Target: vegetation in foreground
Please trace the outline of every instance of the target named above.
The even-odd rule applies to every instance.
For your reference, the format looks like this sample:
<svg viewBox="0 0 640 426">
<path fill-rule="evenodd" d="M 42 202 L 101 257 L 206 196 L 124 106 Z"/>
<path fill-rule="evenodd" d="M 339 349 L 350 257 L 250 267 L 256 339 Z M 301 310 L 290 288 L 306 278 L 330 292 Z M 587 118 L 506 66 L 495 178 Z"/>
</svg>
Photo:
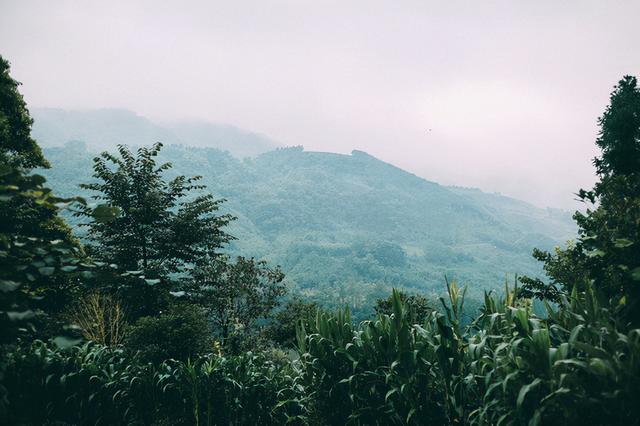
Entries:
<svg viewBox="0 0 640 426">
<path fill-rule="evenodd" d="M 94 193 L 94 201 L 56 198 L 32 168 L 49 166 L 30 134 L 31 119 L 5 61 L 0 59 L 0 320 L 3 329 L 0 358 L 0 419 L 7 424 L 198 424 L 468 424 L 489 425 L 640 424 L 640 408 L 636 402 L 640 383 L 640 252 L 640 91 L 635 78 L 625 77 L 612 93 L 611 102 L 600 121 L 602 131 L 597 142 L 603 154 L 594 161 L 600 178 L 593 190 L 578 193 L 594 207 L 576 216 L 580 239 L 555 253 L 536 251 L 552 283 L 524 277 L 501 295 L 485 294 L 481 308 L 463 321 L 466 289 L 447 281 L 447 297 L 438 308 L 422 297 L 396 292 L 376 305 L 376 319 L 354 324 L 347 308 L 331 313 L 298 299 L 279 307 L 286 289 L 281 269 L 250 258 L 231 259 L 219 250 L 233 238 L 224 231 L 232 217 L 218 213 L 220 201 L 205 193 L 197 177 L 164 178 L 171 165 L 156 163 L 161 144 L 133 152 L 122 146 L 116 154 L 104 153 L 94 161 L 94 182 L 85 186 Z M 59 215 L 61 208 L 71 208 L 89 229 L 87 241 L 77 241 Z M 538 316 L 532 310 L 532 299 L 543 300 L 546 314 Z"/>
</svg>

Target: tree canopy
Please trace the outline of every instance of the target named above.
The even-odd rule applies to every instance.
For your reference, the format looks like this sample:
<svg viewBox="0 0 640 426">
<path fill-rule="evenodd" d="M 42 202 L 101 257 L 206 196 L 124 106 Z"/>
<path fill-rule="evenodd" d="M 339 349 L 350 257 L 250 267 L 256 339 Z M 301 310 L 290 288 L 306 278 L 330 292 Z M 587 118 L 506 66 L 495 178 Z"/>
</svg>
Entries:
<svg viewBox="0 0 640 426">
<path fill-rule="evenodd" d="M 582 290 L 591 282 L 595 283 L 595 288 L 606 298 L 614 301 L 629 320 L 636 323 L 640 320 L 640 132 L 640 90 L 635 77 L 625 76 L 614 89 L 610 97 L 610 104 L 599 119 L 600 131 L 596 143 L 602 153 L 593 160 L 599 179 L 592 190 L 579 190 L 578 196 L 588 207 L 585 212 L 577 212 L 574 216 L 579 228 L 577 241 L 562 249 L 557 249 L 554 254 L 538 250 L 533 255 L 544 262 L 544 267 L 553 284 L 562 286 L 569 292 L 574 286 Z M 553 294 L 542 287 L 539 280 L 524 279 L 524 290 L 543 298 Z"/>
<path fill-rule="evenodd" d="M 6 164 L 27 169 L 39 167 L 48 167 L 49 165 L 36 141 L 31 136 L 31 129 L 33 122 L 22 96 L 18 90 L 20 84 L 10 76 L 10 63 L 0 55 L 0 161 Z"/>
<path fill-rule="evenodd" d="M 170 163 L 156 164 L 156 157 L 163 146 L 160 142 L 149 148 L 139 148 L 135 155 L 125 146 L 118 146 L 118 156 L 105 152 L 94 159 L 94 177 L 97 182 L 82 184 L 83 188 L 93 191 L 95 200 L 102 203 L 94 208 L 85 208 L 78 214 L 91 219 L 88 223 L 90 244 L 94 256 L 114 264 L 121 270 L 128 271 L 142 270 L 147 278 L 165 277 L 169 274 L 183 272 L 189 267 L 207 258 L 217 257 L 219 249 L 233 238 L 223 228 L 234 218 L 229 215 L 217 215 L 218 207 L 224 200 L 215 198 L 210 194 L 193 194 L 206 187 L 197 184 L 199 176 L 192 177 L 178 176 L 170 180 L 164 179 L 164 172 L 172 168 Z"/>
</svg>

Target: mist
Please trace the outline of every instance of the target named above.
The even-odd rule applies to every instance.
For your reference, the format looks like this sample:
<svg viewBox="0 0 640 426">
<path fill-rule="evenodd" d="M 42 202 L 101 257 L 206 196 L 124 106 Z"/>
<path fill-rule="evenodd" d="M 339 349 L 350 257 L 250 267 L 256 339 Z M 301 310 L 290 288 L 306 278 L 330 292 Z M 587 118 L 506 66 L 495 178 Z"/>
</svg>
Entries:
<svg viewBox="0 0 640 426">
<path fill-rule="evenodd" d="M 125 108 L 156 121 L 198 119 L 227 124 L 267 135 L 285 145 L 304 145 L 306 150 L 348 153 L 357 148 L 437 183 L 474 187 L 519 198 L 543 207 L 576 208 L 573 193 L 595 182 L 591 159 L 596 155 L 597 117 L 602 113 L 614 84 L 625 74 L 640 74 L 640 57 L 638 51 L 640 3 L 631 1 L 446 2 L 300 1 L 177 2 L 3 1 L 0 5 L 0 53 L 12 63 L 12 75 L 24 84 L 21 89 L 29 106 L 77 109 L 100 108 Z"/>
</svg>

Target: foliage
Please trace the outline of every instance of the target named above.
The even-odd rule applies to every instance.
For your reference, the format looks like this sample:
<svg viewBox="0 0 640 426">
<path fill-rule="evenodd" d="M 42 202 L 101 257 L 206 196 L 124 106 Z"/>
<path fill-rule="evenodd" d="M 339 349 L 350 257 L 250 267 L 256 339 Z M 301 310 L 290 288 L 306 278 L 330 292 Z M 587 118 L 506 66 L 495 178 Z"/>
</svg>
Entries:
<svg viewBox="0 0 640 426">
<path fill-rule="evenodd" d="M 413 323 L 421 324 L 424 322 L 434 309 L 433 307 L 427 298 L 419 294 L 409 295 L 401 291 L 398 292 L 401 301 L 407 305 L 409 309 L 409 321 Z M 391 315 L 393 312 L 393 294 L 385 299 L 378 299 L 374 308 L 376 315 Z"/>
<path fill-rule="evenodd" d="M 596 209 L 585 214 L 576 214 L 580 237 L 578 248 L 590 259 L 586 264 L 590 278 L 594 280 L 596 287 L 608 297 L 620 301 L 629 318 L 640 325 L 640 88 L 635 77 L 626 76 L 619 82 L 610 97 L 610 104 L 599 121 L 601 129 L 597 143 L 603 153 L 593 161 L 600 178 L 591 191 L 581 191 L 580 195 L 583 200 L 597 203 Z"/>
<path fill-rule="evenodd" d="M 594 208 L 579 212 L 574 215 L 579 228 L 579 237 L 576 243 L 564 249 L 557 249 L 555 254 L 539 251 L 533 254 L 545 263 L 545 270 L 554 284 L 560 284 L 569 292 L 575 285 L 582 289 L 592 280 L 598 291 L 619 304 L 627 319 L 640 325 L 640 141 L 640 90 L 635 77 L 625 76 L 611 94 L 609 105 L 599 120 L 600 132 L 596 143 L 603 153 L 593 161 L 600 179 L 590 191 L 580 190 L 579 197 Z"/>
<path fill-rule="evenodd" d="M 31 127 L 33 122 L 22 96 L 18 90 L 19 83 L 9 75 L 10 63 L 0 55 L 0 163 L 18 168 L 27 169 L 38 167 L 48 167 L 48 164 L 35 140 L 31 136 Z"/>
<path fill-rule="evenodd" d="M 306 424 L 421 424 L 518 425 L 639 424 L 640 410 L 636 402 L 640 379 L 640 329 L 621 329 L 607 301 L 601 301 L 592 287 L 562 297 L 556 309 L 548 305 L 545 319 L 535 316 L 528 301 L 519 298 L 516 290 L 508 289 L 502 299 L 487 293 L 480 315 L 467 327 L 460 326 L 465 292 L 451 282 L 444 315 L 434 310 L 422 325 L 410 322 L 410 308 L 395 290 L 392 296 L 392 313 L 354 326 L 347 309 L 333 314 L 319 311 L 310 327 L 299 326 L 297 340 L 300 359 L 292 362 L 286 358 L 252 353 L 236 356 L 206 355 L 185 361 L 145 362 L 127 350 L 88 345 L 61 351 L 40 343 L 31 348 L 17 348 L 10 356 L 5 382 L 10 389 L 11 420 L 41 424 L 44 418 L 76 424 L 281 424 L 288 422 Z"/>
<path fill-rule="evenodd" d="M 266 328 L 265 333 L 268 338 L 283 348 L 293 348 L 296 342 L 296 329 L 300 321 L 308 329 L 315 318 L 319 308 L 316 302 L 306 302 L 298 296 L 290 300 L 279 310 L 272 315 L 272 321 Z"/>
<path fill-rule="evenodd" d="M 220 206 L 220 212 L 239 217 L 228 226 L 228 232 L 238 237 L 223 250 L 232 258 L 239 255 L 267 260 L 270 264 L 282 266 L 292 291 L 331 310 L 348 303 L 354 320 L 369 319 L 376 300 L 388 296 L 393 286 L 409 294 L 443 294 L 441 280 L 444 273 L 460 282 L 473 283 L 469 290 L 469 302 L 482 300 L 482 289 L 499 288 L 507 272 L 542 278 L 542 267 L 530 257 L 532 247 L 551 249 L 575 235 L 575 226 L 568 213 L 541 209 L 513 199 L 466 188 L 456 188 L 437 185 L 362 153 L 349 155 L 309 152 L 299 149 L 285 149 L 267 153 L 256 158 L 240 160 L 216 149 L 166 145 L 158 154 L 158 162 L 170 161 L 174 168 L 167 170 L 167 176 L 198 174 L 213 193 L 228 200 Z M 78 194 L 77 184 L 91 180 L 92 136 L 86 135 L 86 147 L 78 142 L 44 150 L 53 167 L 47 174 L 56 190 L 65 195 Z"/>
<path fill-rule="evenodd" d="M 8 388 L 3 384 L 7 366 L 7 353 L 12 346 L 43 331 L 44 324 L 57 333 L 55 319 L 46 314 L 58 309 L 62 301 L 71 295 L 77 286 L 79 273 L 88 274 L 92 265 L 83 262 L 80 247 L 70 236 L 70 230 L 58 215 L 59 209 L 72 201 L 54 196 L 51 190 L 44 185 L 46 180 L 43 176 L 31 173 L 31 168 L 38 166 L 44 167 L 48 165 L 35 141 L 30 136 L 31 119 L 21 96 L 17 90 L 18 84 L 9 75 L 9 64 L 0 56 L 0 331 L 0 423 L 5 418 Z M 59 335 L 55 341 L 61 345 L 71 344 L 70 340 Z"/>
<path fill-rule="evenodd" d="M 299 415 L 300 408 L 292 402 L 280 405 L 280 397 L 296 399 L 291 367 L 282 362 L 252 353 L 231 357 L 209 355 L 184 362 L 171 360 L 155 365 L 142 362 L 122 349 L 114 349 L 92 344 L 61 350 L 36 342 L 32 348 L 17 349 L 11 356 L 9 373 L 6 381 L 12 390 L 9 424 L 46 424 L 50 423 L 123 425 L 136 424 L 208 425 L 251 424 L 283 424 Z"/>
<path fill-rule="evenodd" d="M 71 231 L 59 215 L 60 207 L 72 200 L 55 197 L 50 189 L 45 186 L 45 177 L 31 173 L 34 167 L 49 167 L 40 149 L 30 134 L 32 122 L 22 96 L 18 91 L 19 84 L 9 76 L 9 63 L 0 56 L 0 232 L 4 249 L 2 253 L 10 260 L 14 255 L 30 257 L 37 251 L 50 253 L 59 250 L 75 251 L 75 255 L 81 255 L 79 243 L 71 236 Z M 32 291 L 32 295 L 40 298 L 38 303 L 31 303 L 49 313 L 58 313 L 78 283 L 56 270 L 49 268 L 50 264 L 38 263 L 46 260 L 52 264 L 57 262 L 53 256 L 46 256 L 40 253 L 40 259 L 31 259 L 39 264 L 39 268 L 47 267 L 44 274 L 30 270 L 26 280 L 21 282 L 24 291 L 27 287 Z M 11 260 L 2 268 L 5 274 L 10 275 L 24 266 L 24 258 Z M 49 243 L 55 241 L 57 248 L 53 250 Z"/>
<path fill-rule="evenodd" d="M 193 282 L 188 282 L 185 288 L 189 300 L 205 308 L 213 325 L 223 344 L 228 344 L 227 340 L 232 336 L 242 339 L 244 334 L 251 329 L 257 320 L 267 317 L 270 313 L 279 303 L 279 298 L 287 292 L 283 281 L 284 275 L 279 267 L 270 268 L 265 261 L 258 261 L 252 258 L 238 257 L 235 262 L 223 262 L 218 259 L 194 269 Z"/>
<path fill-rule="evenodd" d="M 94 159 L 94 177 L 98 182 L 82 184 L 83 188 L 97 193 L 93 198 L 104 203 L 93 209 L 86 209 L 81 214 L 91 219 L 88 224 L 89 232 L 88 236 L 95 246 L 94 255 L 116 264 L 123 270 L 142 270 L 148 278 L 164 277 L 170 273 L 184 272 L 186 264 L 195 263 L 206 257 L 213 257 L 220 248 L 232 238 L 221 229 L 233 218 L 228 215 L 216 215 L 222 200 L 216 200 L 210 194 L 189 197 L 192 192 L 205 189 L 196 183 L 201 178 L 180 176 L 168 181 L 163 178 L 163 173 L 172 167 L 170 163 L 157 164 L 155 159 L 163 146 L 160 142 L 149 148 L 139 148 L 135 156 L 126 146 L 118 146 L 119 157 L 105 152 Z M 96 216 L 97 209 L 106 213 L 116 212 L 115 218 L 100 220 Z"/>
<path fill-rule="evenodd" d="M 302 377 L 308 393 L 310 416 L 331 424 L 513 424 L 638 424 L 638 408 L 634 401 L 640 381 L 640 329 L 621 330 L 607 305 L 601 305 L 593 289 L 562 298 L 558 310 L 547 306 L 548 319 L 544 320 L 535 316 L 526 300 L 519 299 L 514 291 L 508 291 L 502 300 L 486 294 L 481 314 L 467 329 L 461 330 L 459 318 L 463 303 L 461 291 L 451 284 L 446 315 L 433 312 L 423 326 L 411 323 L 407 314 L 409 310 L 397 291 L 392 295 L 393 313 L 362 324 L 360 328 L 352 327 L 347 310 L 334 314 L 319 314 L 312 330 L 299 329 L 299 345 L 303 370 Z"/>
<path fill-rule="evenodd" d="M 135 155 L 125 146 L 118 146 L 118 156 L 105 152 L 94 159 L 94 183 L 82 184 L 83 188 L 94 192 L 94 198 L 101 203 L 95 207 L 88 206 L 78 212 L 78 216 L 90 219 L 87 223 L 91 252 L 94 257 L 108 263 L 118 270 L 116 275 L 100 284 L 118 294 L 126 304 L 132 318 L 158 313 L 168 302 L 169 292 L 175 285 L 175 276 L 188 275 L 194 264 L 218 257 L 218 250 L 233 238 L 221 229 L 233 219 L 229 214 L 217 215 L 221 200 L 215 200 L 211 194 L 193 194 L 205 187 L 196 183 L 201 177 L 178 176 L 168 181 L 164 175 L 171 167 L 170 163 L 157 164 L 156 159 L 163 144 L 158 143 L 150 148 L 139 148 Z"/>
<path fill-rule="evenodd" d="M 128 330 L 125 344 L 131 351 L 139 351 L 142 359 L 158 363 L 168 359 L 184 360 L 213 350 L 213 343 L 207 318 L 202 310 L 195 306 L 182 303 L 176 303 L 169 307 L 168 311 L 163 312 L 156 316 L 143 317 L 137 320 Z"/>
<path fill-rule="evenodd" d="M 607 303 L 602 305 L 592 287 L 588 286 L 583 293 L 574 292 L 570 297 L 563 296 L 557 311 L 547 306 L 548 319 L 543 320 L 534 316 L 528 308 L 518 306 L 515 298 L 511 302 L 487 296 L 483 312 L 474 325 L 478 332 L 469 340 L 468 361 L 470 372 L 476 380 L 474 389 L 482 399 L 482 405 L 470 412 L 469 417 L 473 424 L 638 424 L 638 408 L 633 395 L 640 384 L 640 329 L 621 330 Z"/>
<path fill-rule="evenodd" d="M 79 258 L 77 247 L 71 246 L 62 240 L 51 240 L 34 235 L 19 233 L 0 232 L 0 324 L 3 330 L 1 344 L 13 340 L 19 331 L 25 331 L 26 321 L 35 317 L 42 289 L 41 285 L 57 273 L 70 273 L 84 266 Z M 5 165 L 0 165 L 0 210 L 5 211 L 14 197 L 31 198 L 34 203 L 52 205 L 66 201 L 52 195 L 50 189 L 43 186 L 45 179 L 38 175 L 25 175 L 18 170 Z"/>
</svg>

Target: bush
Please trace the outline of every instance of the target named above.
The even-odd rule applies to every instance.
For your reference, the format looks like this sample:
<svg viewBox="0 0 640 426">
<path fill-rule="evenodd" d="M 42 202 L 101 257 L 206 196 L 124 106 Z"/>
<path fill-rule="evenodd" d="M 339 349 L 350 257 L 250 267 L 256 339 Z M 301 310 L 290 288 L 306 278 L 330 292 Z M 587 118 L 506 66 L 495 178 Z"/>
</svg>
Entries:
<svg viewBox="0 0 640 426">
<path fill-rule="evenodd" d="M 156 317 L 141 317 L 128 331 L 128 335 L 125 341 L 126 347 L 132 351 L 139 351 L 142 359 L 156 363 L 169 359 L 185 360 L 214 350 L 212 335 L 204 311 L 196 306 L 185 304 L 174 304 L 167 311 Z"/>
<path fill-rule="evenodd" d="M 67 317 L 71 323 L 78 325 L 81 329 L 82 335 L 86 340 L 109 346 L 119 345 L 123 342 L 125 335 L 127 326 L 124 311 L 119 301 L 114 297 L 106 293 L 96 292 L 86 294 L 79 299 L 68 312 Z"/>
<path fill-rule="evenodd" d="M 294 298 L 286 303 L 284 307 L 273 315 L 273 321 L 265 328 L 265 335 L 275 343 L 285 348 L 293 348 L 296 338 L 296 326 L 301 320 L 307 328 L 315 320 L 316 314 L 319 308 L 315 302 L 306 302 L 299 298 Z"/>
</svg>

